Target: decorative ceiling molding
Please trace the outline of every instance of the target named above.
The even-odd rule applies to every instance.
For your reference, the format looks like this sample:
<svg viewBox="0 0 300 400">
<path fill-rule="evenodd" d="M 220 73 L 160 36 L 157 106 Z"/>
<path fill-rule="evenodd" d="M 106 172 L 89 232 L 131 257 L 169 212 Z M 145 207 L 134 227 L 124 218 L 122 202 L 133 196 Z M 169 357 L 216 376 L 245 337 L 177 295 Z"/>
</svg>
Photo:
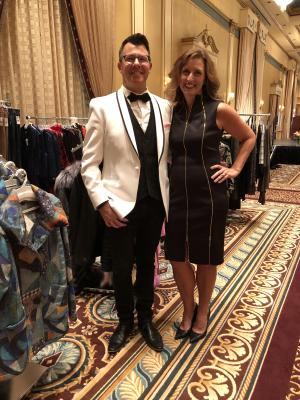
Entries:
<svg viewBox="0 0 300 400">
<path fill-rule="evenodd" d="M 267 38 L 268 34 L 268 29 L 260 22 L 258 22 L 258 36 L 261 42 L 265 45 L 266 45 Z"/>
<path fill-rule="evenodd" d="M 241 9 L 240 14 L 240 27 L 243 28 L 248 28 L 251 32 L 256 33 L 257 31 L 258 21 L 259 21 L 256 15 L 252 12 L 250 8 L 244 8 L 246 9 Z"/>
<path fill-rule="evenodd" d="M 274 0 L 237 0 L 241 5 L 243 7 L 249 7 L 258 17 L 262 21 L 266 20 L 265 26 L 266 25 L 268 29 L 268 35 L 289 57 L 294 58 L 300 62 L 300 57 L 299 53 L 300 45 L 300 36 L 298 27 L 300 27 L 300 15 L 297 15 L 300 5 L 300 0 L 294 0 L 285 12 L 282 12 Z M 294 15 L 290 16 L 288 12 L 291 6 L 294 10 Z"/>
</svg>

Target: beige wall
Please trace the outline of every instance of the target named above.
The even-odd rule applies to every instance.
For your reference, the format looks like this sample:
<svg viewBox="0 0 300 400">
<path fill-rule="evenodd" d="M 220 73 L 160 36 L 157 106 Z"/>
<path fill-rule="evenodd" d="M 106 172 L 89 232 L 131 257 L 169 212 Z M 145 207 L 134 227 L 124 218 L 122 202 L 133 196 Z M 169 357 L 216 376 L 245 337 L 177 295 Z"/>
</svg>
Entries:
<svg viewBox="0 0 300 400">
<path fill-rule="evenodd" d="M 172 56 L 174 61 L 186 48 L 181 41 L 183 38 L 194 37 L 200 33 L 206 28 L 213 37 L 216 45 L 219 51 L 217 58 L 216 65 L 221 84 L 219 94 L 222 98 L 226 97 L 228 64 L 229 32 L 214 21 L 211 17 L 206 14 L 198 7 L 190 1 L 177 0 L 173 0 L 172 9 Z"/>
<path fill-rule="evenodd" d="M 264 76 L 262 92 L 262 98 L 264 102 L 264 104 L 261 110 L 260 111 L 264 113 L 270 112 L 269 111 L 269 99 L 271 88 L 271 84 L 275 82 L 278 82 L 281 76 L 281 72 L 268 62 L 265 62 L 264 67 Z"/>
<path fill-rule="evenodd" d="M 281 64 L 286 68 L 288 67 L 288 63 L 289 59 L 288 55 L 278 46 L 270 36 L 268 36 L 267 39 L 266 45 L 266 49 L 271 56 L 279 63 Z"/>
<path fill-rule="evenodd" d="M 148 81 L 149 90 L 158 95 L 161 95 L 161 91 L 163 78 L 162 69 L 162 48 L 163 44 L 162 41 L 163 33 L 162 26 L 163 22 L 162 7 L 162 0 L 145 0 L 144 32 L 147 37 L 149 41 L 151 53 L 152 61 L 152 69 Z"/>
<path fill-rule="evenodd" d="M 116 22 L 115 35 L 114 64 L 113 87 L 115 91 L 119 88 L 122 83 L 121 75 L 118 70 L 117 66 L 118 58 L 118 54 L 119 48 L 122 42 L 125 38 L 131 34 L 132 30 L 132 7 L 131 9 L 132 1 L 130 0 L 116 0 Z"/>
<path fill-rule="evenodd" d="M 190 0 L 116 0 L 115 65 L 118 60 L 117 54 L 119 46 L 124 38 L 134 32 L 140 31 L 146 35 L 149 39 L 153 63 L 153 67 L 148 82 L 148 87 L 152 92 L 163 96 L 164 81 L 173 63 L 186 47 L 181 43 L 182 38 L 194 37 L 206 28 L 213 37 L 219 52 L 217 59 L 217 69 L 221 84 L 219 93 L 225 100 L 228 92 L 235 92 L 236 84 L 238 49 L 238 40 L 235 36 L 231 36 L 232 48 L 230 53 L 230 32 L 219 23 L 214 20 Z M 280 71 L 266 61 L 264 68 L 264 74 L 262 98 L 264 102 L 263 111 L 268 112 L 270 87 L 273 82 L 284 78 Z M 237 0 L 212 0 L 208 2 L 222 15 L 238 24 L 241 6 Z M 287 67 L 289 58 L 285 52 L 268 36 L 266 48 L 269 54 L 280 64 Z M 114 72 L 114 88 L 117 89 L 121 83 L 121 77 L 116 66 Z M 232 58 L 232 65 L 230 66 L 230 54 Z"/>
<path fill-rule="evenodd" d="M 241 6 L 237 0 L 212 0 L 211 2 L 216 9 L 222 14 L 229 19 L 233 20 L 236 24 L 237 23 L 239 22 Z"/>
<path fill-rule="evenodd" d="M 189 0 L 116 0 L 116 34 L 115 65 L 118 60 L 118 49 L 122 40 L 133 32 L 135 25 L 134 20 L 138 19 L 140 29 L 149 39 L 153 63 L 152 71 L 149 77 L 148 84 L 149 89 L 155 93 L 163 95 L 164 80 L 167 74 L 170 70 L 175 59 L 181 54 L 184 49 L 181 42 L 183 38 L 196 36 L 202 31 L 207 28 L 214 39 L 219 52 L 217 59 L 217 67 L 221 85 L 219 93 L 221 97 L 225 98 L 228 84 L 229 32 L 213 20 L 210 16 L 206 14 L 197 6 Z M 238 46 L 238 41 L 235 37 L 233 40 L 233 63 L 232 67 L 234 76 L 236 75 Z M 171 13 L 170 26 L 165 27 L 171 31 L 166 33 L 164 30 L 164 11 Z M 121 77 L 116 67 L 114 73 L 114 88 L 117 89 L 122 82 Z M 239 11 L 235 0 L 231 4 L 230 10 L 237 16 Z M 236 79 L 234 78 L 231 85 L 231 91 L 235 91 L 235 83 Z M 170 52 L 170 57 L 166 60 L 164 53 L 165 50 Z M 139 7 L 134 7 L 135 2 Z M 167 48 L 163 49 L 164 43 Z M 166 35 L 167 39 L 163 42 Z"/>
<path fill-rule="evenodd" d="M 140 32 L 145 34 L 149 41 L 153 66 L 148 81 L 148 88 L 154 93 L 160 95 L 161 92 L 163 76 L 162 71 L 162 21 L 162 0 L 116 0 L 116 38 L 114 80 L 114 90 L 118 89 L 122 83 L 122 78 L 117 68 L 118 56 L 118 50 L 123 40 L 128 36 L 134 32 Z"/>
</svg>

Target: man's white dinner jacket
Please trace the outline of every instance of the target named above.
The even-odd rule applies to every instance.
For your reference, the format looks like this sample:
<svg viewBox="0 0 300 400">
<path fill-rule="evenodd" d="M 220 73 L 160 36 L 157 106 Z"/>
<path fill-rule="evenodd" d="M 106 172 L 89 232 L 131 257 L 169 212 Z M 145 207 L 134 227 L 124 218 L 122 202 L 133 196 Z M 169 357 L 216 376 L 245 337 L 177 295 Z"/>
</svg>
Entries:
<svg viewBox="0 0 300 400">
<path fill-rule="evenodd" d="M 140 173 L 140 163 L 136 141 L 131 120 L 122 88 L 117 91 L 106 96 L 95 98 L 90 101 L 90 116 L 86 127 L 87 131 L 84 142 L 81 174 L 94 208 L 108 200 L 110 205 L 120 217 L 125 217 L 135 206 Z M 160 186 L 164 205 L 167 214 L 168 207 L 169 185 L 167 173 L 167 161 L 169 142 L 169 133 L 171 118 L 171 107 L 168 101 L 149 93 L 153 107 L 155 116 L 159 173 Z M 103 168 L 101 173 L 99 166 L 103 161 Z"/>
</svg>

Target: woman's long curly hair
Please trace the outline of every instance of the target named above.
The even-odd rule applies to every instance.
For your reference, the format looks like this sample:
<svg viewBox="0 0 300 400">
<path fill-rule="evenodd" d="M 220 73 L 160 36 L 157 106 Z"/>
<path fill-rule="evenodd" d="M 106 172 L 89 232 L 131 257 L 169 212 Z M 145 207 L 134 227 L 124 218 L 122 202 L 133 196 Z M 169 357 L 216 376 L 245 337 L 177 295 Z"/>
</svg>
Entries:
<svg viewBox="0 0 300 400">
<path fill-rule="evenodd" d="M 205 94 L 212 99 L 218 99 L 218 91 L 220 86 L 220 82 L 218 77 L 214 63 L 208 53 L 204 48 L 198 46 L 190 49 L 185 52 L 176 60 L 170 73 L 169 74 L 170 81 L 167 85 L 166 90 L 166 97 L 170 100 L 174 102 L 180 101 L 184 97 L 179 86 L 181 73 L 184 67 L 190 59 L 194 59 L 198 58 L 204 60 L 205 70 L 205 80 L 202 91 L 204 96 Z"/>
</svg>

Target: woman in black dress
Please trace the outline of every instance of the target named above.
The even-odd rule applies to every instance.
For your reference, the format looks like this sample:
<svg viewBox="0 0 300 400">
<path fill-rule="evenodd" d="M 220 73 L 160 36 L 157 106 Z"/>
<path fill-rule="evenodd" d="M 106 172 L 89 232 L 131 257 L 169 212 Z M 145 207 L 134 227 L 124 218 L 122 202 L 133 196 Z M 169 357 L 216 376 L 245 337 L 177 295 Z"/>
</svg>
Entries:
<svg viewBox="0 0 300 400">
<path fill-rule="evenodd" d="M 214 65 L 206 50 L 201 48 L 187 51 L 177 59 L 170 74 L 171 80 L 168 87 L 168 95 L 174 102 L 174 109 L 170 137 L 171 162 L 170 177 L 170 197 L 169 216 L 166 234 L 166 258 L 171 261 L 175 278 L 184 306 L 183 318 L 176 332 L 177 339 L 189 336 L 191 343 L 203 338 L 206 334 L 209 318 L 209 305 L 216 278 L 216 266 L 224 261 L 224 241 L 226 217 L 228 206 L 226 190 L 226 179 L 238 177 L 255 143 L 255 136 L 253 132 L 230 106 L 217 99 L 219 84 Z M 240 141 L 238 156 L 230 169 L 220 164 L 219 143 L 224 130 Z M 194 291 L 196 283 L 199 294 L 199 307 L 194 303 Z M 197 264 L 196 275 L 192 264 Z"/>
</svg>

